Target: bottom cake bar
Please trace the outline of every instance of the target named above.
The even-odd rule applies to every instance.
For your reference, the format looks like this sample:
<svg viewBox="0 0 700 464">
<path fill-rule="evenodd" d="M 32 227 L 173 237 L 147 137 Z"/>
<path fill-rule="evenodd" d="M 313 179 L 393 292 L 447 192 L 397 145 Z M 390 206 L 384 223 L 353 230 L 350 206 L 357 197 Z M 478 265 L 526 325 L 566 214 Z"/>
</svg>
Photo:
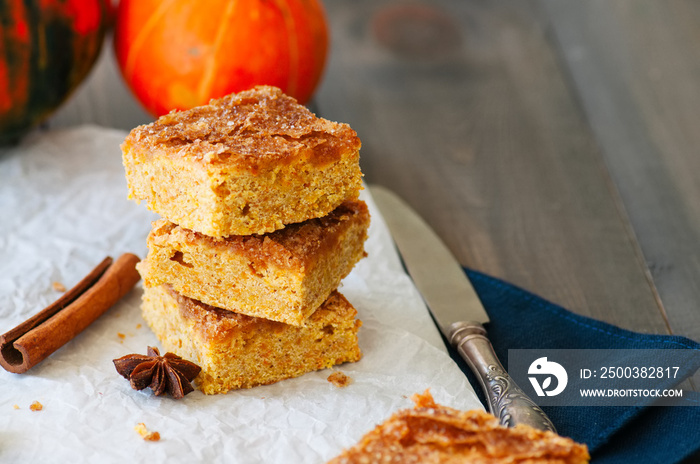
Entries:
<svg viewBox="0 0 700 464">
<path fill-rule="evenodd" d="M 164 348 L 198 364 L 203 369 L 195 382 L 205 394 L 225 393 L 230 390 L 268 384 L 346 362 L 358 361 L 361 356 L 356 334 L 362 322 L 355 319 L 357 311 L 337 290 L 299 327 L 273 321 L 243 315 L 210 306 L 179 294 L 166 284 L 144 289 L 142 315 Z"/>
</svg>

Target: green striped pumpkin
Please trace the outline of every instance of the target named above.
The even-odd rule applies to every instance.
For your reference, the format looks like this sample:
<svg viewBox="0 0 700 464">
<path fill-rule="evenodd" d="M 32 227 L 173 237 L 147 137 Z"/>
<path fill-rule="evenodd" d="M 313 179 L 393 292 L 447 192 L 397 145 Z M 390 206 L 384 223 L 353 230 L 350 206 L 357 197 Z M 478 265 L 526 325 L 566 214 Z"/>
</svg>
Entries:
<svg viewBox="0 0 700 464">
<path fill-rule="evenodd" d="M 0 0 L 0 144 L 4 145 L 15 142 L 54 112 L 86 77 L 99 55 L 107 27 L 110 8 L 109 0 Z"/>
</svg>

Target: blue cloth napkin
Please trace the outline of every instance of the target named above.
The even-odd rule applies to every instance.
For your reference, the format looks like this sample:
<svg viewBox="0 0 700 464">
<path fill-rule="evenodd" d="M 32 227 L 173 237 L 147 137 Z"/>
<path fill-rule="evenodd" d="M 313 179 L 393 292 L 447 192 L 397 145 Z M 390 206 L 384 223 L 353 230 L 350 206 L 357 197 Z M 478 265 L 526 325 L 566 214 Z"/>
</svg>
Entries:
<svg viewBox="0 0 700 464">
<path fill-rule="evenodd" d="M 507 369 L 508 349 L 679 349 L 700 350 L 700 344 L 684 337 L 642 334 L 629 331 L 595 320 L 577 315 L 510 284 L 476 271 L 464 268 L 492 321 L 486 327 L 497 355 Z M 552 420 L 558 432 L 588 446 L 593 463 L 688 463 L 700 458 L 700 406 L 601 407 L 597 406 L 542 407 Z M 683 376 L 692 375 L 700 366 L 700 357 L 689 351 L 692 355 L 681 369 Z M 452 356 L 461 366 L 480 395 L 477 380 L 457 353 L 451 350 Z M 700 395 L 690 391 L 684 400 L 700 403 Z"/>
</svg>

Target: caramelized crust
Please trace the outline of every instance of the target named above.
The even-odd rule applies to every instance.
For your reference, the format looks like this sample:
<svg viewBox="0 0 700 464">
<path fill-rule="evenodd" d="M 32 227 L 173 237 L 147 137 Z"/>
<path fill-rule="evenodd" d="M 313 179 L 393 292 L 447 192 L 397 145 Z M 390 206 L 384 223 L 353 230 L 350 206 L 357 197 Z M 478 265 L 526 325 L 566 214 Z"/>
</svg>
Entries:
<svg viewBox="0 0 700 464">
<path fill-rule="evenodd" d="M 364 247 L 370 220 L 366 204 L 358 199 L 344 203 L 326 216 L 287 226 L 283 229 L 265 235 L 231 236 L 224 239 L 216 239 L 183 228 L 164 220 L 156 221 L 148 238 L 149 254 L 138 266 L 146 287 L 153 287 L 168 283 L 179 293 L 211 305 L 252 316 L 261 317 L 298 326 L 326 299 L 365 254 Z"/>
<path fill-rule="evenodd" d="M 414 409 L 400 411 L 365 435 L 358 444 L 331 460 L 328 464 L 455 463 L 491 464 L 502 463 L 580 464 L 588 462 L 590 458 L 586 447 L 554 433 L 537 430 L 521 424 L 513 428 L 502 427 L 495 417 L 483 411 L 477 410 L 464 412 L 436 404 L 428 391 L 421 395 L 414 395 L 413 399 L 416 404 Z"/>
<path fill-rule="evenodd" d="M 150 124 L 134 128 L 121 145 L 130 199 L 145 200 L 149 208 L 179 225 L 214 237 L 272 232 L 287 224 L 325 215 L 345 200 L 357 198 L 361 185 L 359 162 L 360 140 L 350 126 L 319 118 L 277 88 L 261 86 L 254 89 L 225 97 L 186 111 L 169 113 Z"/>
<path fill-rule="evenodd" d="M 199 365 L 203 369 L 194 381 L 205 394 L 225 393 L 230 390 L 268 384 L 346 362 L 358 361 L 361 356 L 356 334 L 362 322 L 355 319 L 357 311 L 340 293 L 335 292 L 299 327 L 260 318 L 251 317 L 207 305 L 179 294 L 167 285 L 145 289 L 142 307 L 143 316 L 165 349 Z"/>
<path fill-rule="evenodd" d="M 309 150 L 306 154 L 317 165 L 327 164 L 341 157 L 343 153 L 359 151 L 360 141 L 355 131 L 346 124 L 337 123 L 316 117 L 313 113 L 277 88 L 268 86 L 259 86 L 251 90 L 229 95 L 211 102 L 206 105 L 179 112 L 172 112 L 147 125 L 137 127 L 129 134 L 125 142 L 130 146 L 142 148 L 159 147 L 167 150 L 167 154 L 174 157 L 190 158 L 201 164 L 218 163 L 253 171 L 263 169 L 272 164 L 289 163 L 296 154 Z"/>
</svg>

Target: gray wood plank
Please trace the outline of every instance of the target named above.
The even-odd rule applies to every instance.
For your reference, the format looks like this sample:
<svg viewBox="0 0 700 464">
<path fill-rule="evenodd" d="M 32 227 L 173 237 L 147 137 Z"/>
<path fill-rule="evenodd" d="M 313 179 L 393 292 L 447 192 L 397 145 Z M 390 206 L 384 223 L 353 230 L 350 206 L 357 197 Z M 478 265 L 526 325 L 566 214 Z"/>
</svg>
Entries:
<svg viewBox="0 0 700 464">
<path fill-rule="evenodd" d="M 635 330 L 664 333 L 668 330 L 653 287 L 592 133 L 562 69 L 533 2 L 511 1 L 435 1 L 418 13 L 398 2 L 377 1 L 331 2 L 327 4 L 334 34 L 331 62 L 316 103 L 326 117 L 351 123 L 363 140 L 361 161 L 367 180 L 390 187 L 403 196 L 430 222 L 464 264 L 512 282 L 577 312 Z M 385 37 L 409 37 L 411 28 L 435 46 L 432 52 L 398 45 Z M 458 43 L 445 42 L 441 29 L 457 31 Z"/>
<path fill-rule="evenodd" d="M 543 0 L 542 4 L 566 67 L 619 192 L 666 311 L 672 332 L 700 340 L 700 204 L 700 158 L 697 154 L 700 143 L 700 24 L 700 3 L 686 0 L 659 2 L 644 0 L 603 1 Z"/>
</svg>

